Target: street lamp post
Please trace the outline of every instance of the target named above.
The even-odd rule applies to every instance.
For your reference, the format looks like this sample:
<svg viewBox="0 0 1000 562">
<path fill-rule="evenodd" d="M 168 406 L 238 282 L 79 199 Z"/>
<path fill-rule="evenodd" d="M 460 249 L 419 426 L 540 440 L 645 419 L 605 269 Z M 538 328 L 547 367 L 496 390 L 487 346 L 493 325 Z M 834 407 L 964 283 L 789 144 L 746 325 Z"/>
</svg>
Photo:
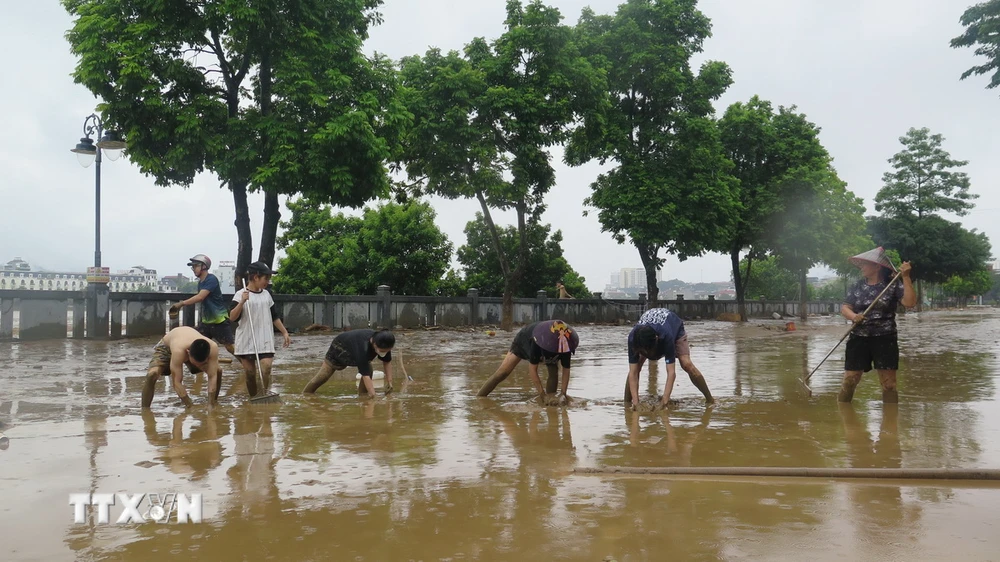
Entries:
<svg viewBox="0 0 1000 562">
<path fill-rule="evenodd" d="M 93 339 L 107 339 L 109 335 L 109 319 L 110 299 L 108 286 L 109 278 L 103 273 L 101 259 L 101 176 L 102 152 L 113 161 L 118 159 L 126 145 L 114 131 L 105 131 L 103 123 L 97 114 L 92 114 L 84 120 L 84 136 L 71 152 L 76 153 L 80 164 L 85 168 L 96 162 L 95 177 L 95 243 L 94 266 L 88 275 L 86 337 Z M 95 145 L 91 135 L 96 135 L 98 141 Z"/>
</svg>

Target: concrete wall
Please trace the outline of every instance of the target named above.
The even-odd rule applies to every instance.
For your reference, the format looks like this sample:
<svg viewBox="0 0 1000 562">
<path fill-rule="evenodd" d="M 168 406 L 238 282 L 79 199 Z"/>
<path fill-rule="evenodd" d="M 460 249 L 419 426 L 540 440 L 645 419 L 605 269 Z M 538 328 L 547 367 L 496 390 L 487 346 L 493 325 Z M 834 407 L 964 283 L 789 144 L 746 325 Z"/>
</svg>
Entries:
<svg viewBox="0 0 1000 562">
<path fill-rule="evenodd" d="M 383 326 L 410 328 L 425 326 L 459 327 L 474 325 L 499 325 L 502 311 L 502 298 L 480 297 L 474 289 L 465 297 L 393 296 L 387 287 L 382 286 L 377 295 L 345 296 L 275 295 L 279 313 L 289 331 L 296 332 L 316 323 L 338 330 Z M 84 319 L 88 309 L 88 294 L 83 291 L 24 291 L 0 290 L 0 339 L 46 339 L 94 337 L 101 339 L 101 334 L 85 334 Z M 635 322 L 645 308 L 643 301 L 612 301 L 599 298 L 564 300 L 550 299 L 541 291 L 536 298 L 517 298 L 514 303 L 514 324 L 527 324 L 535 321 L 558 318 L 572 324 Z M 192 295 L 169 293 L 130 293 L 110 293 L 110 323 L 104 338 L 160 336 L 167 330 L 167 310 L 170 305 Z M 688 319 L 711 319 L 725 313 L 736 313 L 738 309 L 736 301 L 686 300 L 682 298 L 660 303 Z M 785 315 L 798 315 L 798 302 L 747 301 L 747 312 L 750 317 L 769 317 L 775 312 Z M 840 301 L 807 302 L 808 314 L 838 314 Z M 182 310 L 182 325 L 197 326 L 196 305 Z"/>
</svg>

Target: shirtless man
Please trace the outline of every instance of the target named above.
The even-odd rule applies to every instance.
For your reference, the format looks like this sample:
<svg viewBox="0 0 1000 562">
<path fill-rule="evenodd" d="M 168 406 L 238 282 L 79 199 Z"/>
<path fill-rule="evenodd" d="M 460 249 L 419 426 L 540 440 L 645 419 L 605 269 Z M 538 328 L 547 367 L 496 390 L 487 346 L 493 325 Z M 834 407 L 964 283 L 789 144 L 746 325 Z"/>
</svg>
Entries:
<svg viewBox="0 0 1000 562">
<path fill-rule="evenodd" d="M 219 393 L 222 370 L 219 365 L 219 349 L 215 342 L 206 338 L 194 328 L 182 326 L 169 331 L 154 347 L 153 356 L 149 364 L 142 396 L 142 409 L 150 408 L 158 379 L 162 376 L 168 376 L 175 391 L 186 407 L 191 408 L 193 404 L 182 383 L 184 365 L 187 365 L 192 375 L 204 372 L 208 374 L 209 382 L 208 394 L 211 405 L 216 403 Z"/>
</svg>

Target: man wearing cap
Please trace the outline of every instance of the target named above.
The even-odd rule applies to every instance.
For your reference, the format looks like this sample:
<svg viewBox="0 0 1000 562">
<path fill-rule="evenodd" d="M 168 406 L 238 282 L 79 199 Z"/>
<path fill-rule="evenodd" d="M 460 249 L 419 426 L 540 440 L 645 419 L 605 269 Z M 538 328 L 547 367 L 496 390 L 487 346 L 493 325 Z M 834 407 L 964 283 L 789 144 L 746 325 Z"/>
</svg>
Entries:
<svg viewBox="0 0 1000 562">
<path fill-rule="evenodd" d="M 898 336 L 895 316 L 899 303 L 909 309 L 916 305 L 917 299 L 910 276 L 911 264 L 903 261 L 898 271 L 902 284 L 893 276 L 897 271 L 881 247 L 852 257 L 848 260 L 860 269 L 863 277 L 850 288 L 841 309 L 841 314 L 855 325 L 846 343 L 845 374 L 838 400 L 845 403 L 851 402 L 856 388 L 864 372 L 870 371 L 874 367 L 878 371 L 883 393 L 883 403 L 898 403 L 896 377 L 899 360 Z"/>
<path fill-rule="evenodd" d="M 548 405 L 564 405 L 570 401 L 567 394 L 570 375 L 571 355 L 574 354 L 579 344 L 579 335 L 562 320 L 550 320 L 526 325 L 518 331 L 501 365 L 480 389 L 477 395 L 481 397 L 487 396 L 504 380 L 510 375 L 521 360 L 529 360 L 529 374 L 542 400 Z M 542 362 L 546 365 L 548 372 L 547 386 L 543 388 L 538 372 L 538 367 Z M 547 399 L 547 395 L 556 394 L 559 381 L 558 374 L 558 365 L 562 365 L 563 376 L 559 394 Z"/>
<path fill-rule="evenodd" d="M 169 311 L 171 316 L 175 316 L 183 307 L 201 302 L 202 308 L 199 326 L 197 330 L 205 336 L 226 347 L 229 352 L 234 354 L 234 335 L 231 323 L 229 319 L 229 309 L 223 296 L 218 278 L 209 272 L 211 261 L 205 254 L 197 254 L 191 258 L 187 264 L 198 279 L 197 294 L 171 306 Z"/>
<path fill-rule="evenodd" d="M 687 372 L 691 381 L 703 394 L 708 405 L 714 401 L 704 377 L 690 359 L 690 349 L 682 318 L 665 308 L 649 309 L 643 314 L 628 336 L 628 351 L 629 369 L 625 394 L 626 403 L 631 402 L 632 409 L 638 409 L 639 404 L 638 389 L 639 375 L 646 360 L 656 361 L 663 357 L 666 364 L 668 375 L 660 405 L 661 408 L 667 409 L 676 377 L 676 362 L 680 362 L 682 369 Z"/>
</svg>

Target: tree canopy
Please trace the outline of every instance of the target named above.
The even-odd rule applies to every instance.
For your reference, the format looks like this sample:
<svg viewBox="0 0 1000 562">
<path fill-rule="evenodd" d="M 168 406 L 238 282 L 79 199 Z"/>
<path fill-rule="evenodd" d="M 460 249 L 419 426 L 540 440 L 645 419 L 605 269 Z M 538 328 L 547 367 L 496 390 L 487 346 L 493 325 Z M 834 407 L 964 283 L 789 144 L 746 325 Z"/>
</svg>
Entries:
<svg viewBox="0 0 1000 562">
<path fill-rule="evenodd" d="M 527 226 L 544 211 L 544 197 L 556 180 L 547 149 L 564 141 L 572 124 L 593 120 L 592 110 L 600 100 L 601 84 L 587 59 L 576 50 L 571 29 L 562 24 L 560 11 L 536 1 L 525 5 L 516 0 L 508 0 L 504 33 L 492 43 L 478 37 L 465 46 L 464 53 L 430 50 L 423 56 L 406 57 L 400 62 L 404 102 L 414 118 L 398 157 L 418 192 L 432 193 L 448 198 L 475 198 L 480 204 L 505 285 L 501 327 L 510 330 L 513 320 L 513 295 L 527 269 Z M 505 249 L 490 209 L 514 210 L 516 217 L 517 245 Z"/>
<path fill-rule="evenodd" d="M 563 238 L 561 231 L 551 232 L 550 225 L 533 222 L 527 225 L 527 266 L 514 293 L 516 297 L 534 298 L 539 290 L 549 291 L 553 297 L 557 296 L 556 283 L 562 281 L 568 292 L 578 299 L 591 296 L 585 285 L 585 279 L 574 270 L 563 256 L 562 244 Z M 464 231 L 468 241 L 457 249 L 457 258 L 464 270 L 466 287 L 478 289 L 483 296 L 501 296 L 504 291 L 504 282 L 501 268 L 495 252 L 483 251 L 490 243 L 491 235 L 482 214 L 477 213 L 475 220 L 468 222 Z M 502 246 L 507 253 L 517 246 L 519 238 L 517 228 L 511 226 L 498 229 Z"/>
<path fill-rule="evenodd" d="M 385 164 L 407 115 L 395 101 L 393 68 L 383 57 L 366 57 L 361 50 L 370 26 L 378 22 L 379 0 L 285 0 L 237 2 L 163 2 L 151 0 L 61 0 L 75 22 L 67 37 L 78 61 L 73 78 L 103 100 L 100 109 L 107 124 L 123 133 L 131 160 L 159 185 L 190 185 L 197 173 L 210 170 L 233 193 L 238 237 L 237 271 L 242 273 L 253 255 L 247 191 L 266 191 L 259 259 L 271 265 L 279 216 L 278 194 L 305 193 L 317 200 L 354 208 L 388 191 L 389 181 Z M 212 209 L 202 220 L 218 220 L 218 212 Z"/>
<path fill-rule="evenodd" d="M 663 264 L 662 250 L 683 260 L 720 246 L 736 215 L 735 182 L 729 173 L 731 166 L 723 155 L 713 117 L 713 101 L 718 99 L 732 82 L 731 69 L 723 62 L 705 61 L 696 73 L 692 68 L 692 58 L 702 51 L 703 42 L 710 36 L 710 20 L 696 8 L 695 0 L 628 0 L 620 5 L 614 15 L 596 15 L 591 9 L 584 10 L 576 29 L 582 51 L 607 75 L 610 104 L 599 131 L 580 129 L 567 146 L 567 160 L 577 165 L 595 159 L 602 163 L 614 161 L 614 167 L 596 179 L 586 203 L 594 207 L 603 230 L 620 243 L 630 242 L 638 250 L 645 272 L 649 299 L 657 300 L 656 272 Z"/>
<path fill-rule="evenodd" d="M 374 294 L 379 285 L 389 285 L 394 294 L 411 295 L 434 295 L 451 261 L 452 245 L 435 224 L 436 213 L 427 202 L 411 201 L 405 204 L 385 203 L 375 208 L 367 208 L 361 217 L 346 216 L 342 213 L 333 215 L 328 208 L 314 201 L 302 199 L 288 203 L 293 217 L 282 225 L 286 230 L 277 243 L 287 252 L 274 279 L 277 292 L 304 294 Z"/>
<path fill-rule="evenodd" d="M 968 165 L 967 161 L 954 160 L 941 146 L 944 140 L 941 134 L 931 134 L 928 128 L 912 128 L 899 140 L 905 148 L 888 160 L 894 170 L 883 175 L 884 185 L 875 197 L 875 209 L 889 217 L 913 216 L 919 218 L 944 211 L 963 216 L 975 205 L 972 201 L 979 196 L 969 192 L 970 182 L 968 175 L 955 169 Z"/>
</svg>

